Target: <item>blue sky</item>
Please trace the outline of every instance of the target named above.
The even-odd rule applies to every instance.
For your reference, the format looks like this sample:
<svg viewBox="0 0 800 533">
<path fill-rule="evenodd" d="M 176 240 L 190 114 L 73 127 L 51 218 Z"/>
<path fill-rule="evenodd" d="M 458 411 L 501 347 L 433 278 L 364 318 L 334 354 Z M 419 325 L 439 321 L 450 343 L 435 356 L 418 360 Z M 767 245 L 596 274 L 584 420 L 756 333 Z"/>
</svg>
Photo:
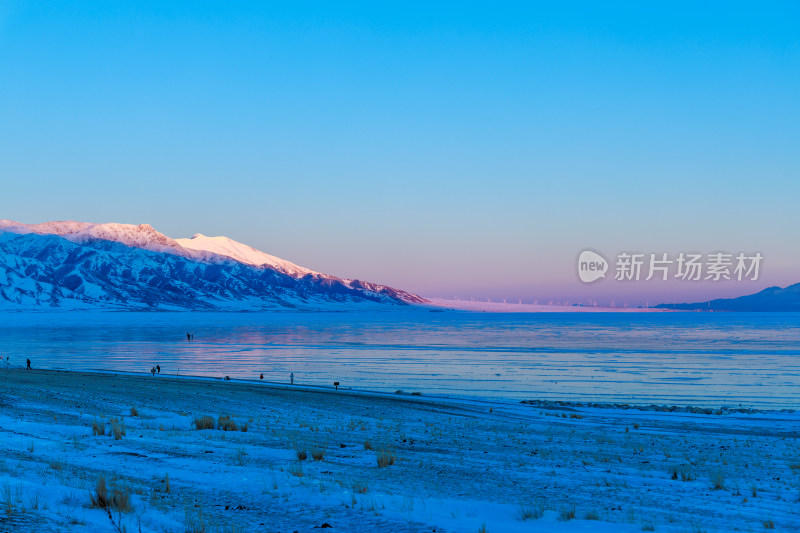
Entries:
<svg viewBox="0 0 800 533">
<path fill-rule="evenodd" d="M 561 3 L 557 5 L 448 3 L 80 2 L 38 3 L 11 0 L 0 4 L 0 216 L 28 223 L 59 219 L 148 223 L 172 237 L 223 234 L 317 270 L 395 285 L 427 295 L 540 298 L 607 298 L 623 292 L 632 302 L 689 299 L 750 292 L 763 286 L 800 281 L 797 230 L 800 224 L 800 6 L 796 3 Z M 574 274 L 575 255 L 586 246 L 606 252 L 759 251 L 765 256 L 763 280 L 751 285 L 579 285 Z"/>
</svg>

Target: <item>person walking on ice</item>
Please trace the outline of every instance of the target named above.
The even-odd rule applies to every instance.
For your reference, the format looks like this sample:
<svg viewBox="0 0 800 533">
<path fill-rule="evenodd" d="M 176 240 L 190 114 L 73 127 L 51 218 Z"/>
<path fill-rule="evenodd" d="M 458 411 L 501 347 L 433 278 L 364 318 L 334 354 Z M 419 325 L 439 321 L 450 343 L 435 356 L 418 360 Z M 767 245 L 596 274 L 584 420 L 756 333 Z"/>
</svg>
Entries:
<svg viewBox="0 0 800 533">
<path fill-rule="evenodd" d="M 31 363 L 30 359 L 27 359 L 27 370 L 30 370 L 31 368 Z"/>
<path fill-rule="evenodd" d="M 292 372 L 290 375 L 290 384 L 294 385 L 293 384 L 294 380 L 294 375 Z"/>
</svg>

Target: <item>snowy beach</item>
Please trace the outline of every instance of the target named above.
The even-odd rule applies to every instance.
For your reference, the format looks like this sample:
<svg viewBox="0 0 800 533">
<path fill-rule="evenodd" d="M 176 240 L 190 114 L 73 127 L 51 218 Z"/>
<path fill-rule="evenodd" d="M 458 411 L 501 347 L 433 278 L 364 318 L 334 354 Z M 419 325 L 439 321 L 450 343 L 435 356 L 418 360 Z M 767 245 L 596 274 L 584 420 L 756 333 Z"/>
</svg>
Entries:
<svg viewBox="0 0 800 533">
<path fill-rule="evenodd" d="M 800 530 L 800 413 L 789 412 L 732 413 L 720 415 L 426 398 L 409 391 L 393 394 L 299 387 L 243 381 L 158 376 L 10 369 L 1 370 L 0 429 L 3 456 L 0 460 L 0 531 L 311 531 L 329 526 L 332 531 L 487 531 L 491 532 L 600 531 L 749 531 Z M 101 477 L 106 485 L 105 497 L 98 488 Z"/>
</svg>

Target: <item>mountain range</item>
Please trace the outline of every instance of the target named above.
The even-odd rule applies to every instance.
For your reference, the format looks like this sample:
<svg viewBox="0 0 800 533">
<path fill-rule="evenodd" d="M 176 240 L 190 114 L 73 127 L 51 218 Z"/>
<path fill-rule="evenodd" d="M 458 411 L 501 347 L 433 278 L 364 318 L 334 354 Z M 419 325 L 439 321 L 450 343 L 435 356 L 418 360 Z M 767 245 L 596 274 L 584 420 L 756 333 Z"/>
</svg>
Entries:
<svg viewBox="0 0 800 533">
<path fill-rule="evenodd" d="M 401 306 L 426 303 L 425 299 L 411 293 L 383 285 L 324 274 L 294 264 L 225 237 L 209 237 L 199 234 L 187 239 L 171 239 L 147 224 L 90 223 L 71 221 L 50 222 L 30 225 L 8 220 L 0 220 L 0 309 L 56 308 L 67 309 L 176 310 L 266 310 L 289 309 L 339 309 L 349 306 Z"/>
<path fill-rule="evenodd" d="M 717 299 L 705 302 L 673 304 L 661 304 L 655 307 L 669 309 L 688 310 L 721 311 L 800 311 L 800 282 L 783 288 L 779 287 L 770 287 L 754 294 L 728 299 Z"/>
</svg>

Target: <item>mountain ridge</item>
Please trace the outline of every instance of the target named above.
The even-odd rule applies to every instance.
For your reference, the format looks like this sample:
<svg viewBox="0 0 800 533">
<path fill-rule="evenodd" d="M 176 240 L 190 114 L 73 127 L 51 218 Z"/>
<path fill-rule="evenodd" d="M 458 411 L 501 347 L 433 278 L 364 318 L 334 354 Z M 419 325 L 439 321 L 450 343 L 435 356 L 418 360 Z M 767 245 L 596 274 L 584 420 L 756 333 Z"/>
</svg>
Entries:
<svg viewBox="0 0 800 533">
<path fill-rule="evenodd" d="M 195 242 L 193 247 L 182 246 L 181 242 L 194 239 L 171 239 L 148 224 L 89 223 L 73 221 L 59 221 L 30 225 L 8 220 L 0 220 L 0 308 L 82 308 L 206 310 L 340 309 L 345 304 L 405 305 L 426 303 L 425 299 L 411 293 L 380 284 L 340 278 L 312 271 L 225 237 L 205 238 L 210 241 Z"/>
<path fill-rule="evenodd" d="M 687 310 L 733 311 L 784 312 L 800 311 L 800 283 L 796 283 L 783 288 L 776 286 L 766 288 L 756 293 L 735 298 L 714 299 L 709 301 L 692 303 L 668 304 L 659 304 L 656 308 Z"/>
</svg>

